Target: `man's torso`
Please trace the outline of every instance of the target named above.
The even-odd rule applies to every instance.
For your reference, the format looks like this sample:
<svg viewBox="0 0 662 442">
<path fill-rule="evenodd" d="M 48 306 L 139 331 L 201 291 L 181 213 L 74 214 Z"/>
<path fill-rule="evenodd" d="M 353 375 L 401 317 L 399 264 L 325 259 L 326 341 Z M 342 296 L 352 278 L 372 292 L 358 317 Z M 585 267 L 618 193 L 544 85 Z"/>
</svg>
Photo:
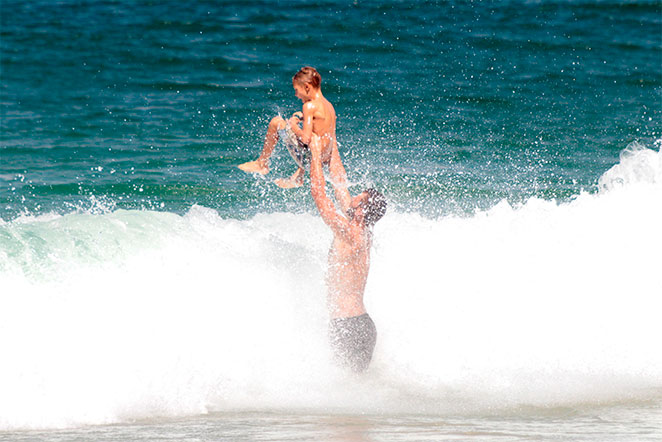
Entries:
<svg viewBox="0 0 662 442">
<path fill-rule="evenodd" d="M 369 240 L 363 235 L 356 234 L 355 240 L 351 243 L 339 237 L 335 237 L 329 254 L 329 268 L 327 276 L 329 310 L 333 318 L 358 316 L 366 312 L 363 302 L 363 296 L 369 268 Z"/>
</svg>

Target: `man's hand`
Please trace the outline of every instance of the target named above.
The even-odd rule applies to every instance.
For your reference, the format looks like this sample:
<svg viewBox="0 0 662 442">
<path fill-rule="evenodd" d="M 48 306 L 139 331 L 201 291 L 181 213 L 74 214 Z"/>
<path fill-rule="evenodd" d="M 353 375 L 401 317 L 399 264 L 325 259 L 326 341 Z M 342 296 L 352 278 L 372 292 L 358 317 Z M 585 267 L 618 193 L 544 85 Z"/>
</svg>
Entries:
<svg viewBox="0 0 662 442">
<path fill-rule="evenodd" d="M 311 182 L 311 193 L 322 218 L 326 224 L 330 226 L 335 235 L 341 235 L 348 238 L 349 226 L 347 218 L 338 214 L 333 203 L 326 194 L 325 187 L 325 181 L 323 173 L 321 157 L 322 151 L 322 142 L 318 136 L 313 135 L 309 148 L 311 152 L 310 174 Z"/>
</svg>

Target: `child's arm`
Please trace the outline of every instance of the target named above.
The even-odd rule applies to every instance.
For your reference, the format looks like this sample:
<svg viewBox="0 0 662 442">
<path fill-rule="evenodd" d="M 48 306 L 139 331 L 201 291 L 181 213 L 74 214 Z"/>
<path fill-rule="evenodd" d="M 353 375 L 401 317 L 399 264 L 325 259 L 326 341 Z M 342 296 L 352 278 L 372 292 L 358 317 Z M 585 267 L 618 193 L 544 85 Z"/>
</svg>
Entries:
<svg viewBox="0 0 662 442">
<path fill-rule="evenodd" d="M 303 110 L 303 129 L 300 128 L 298 124 L 298 119 L 296 115 L 289 119 L 289 123 L 294 133 L 304 144 L 309 145 L 311 141 L 313 130 L 313 122 L 314 114 L 316 110 L 315 106 L 312 102 L 304 103 Z"/>
</svg>

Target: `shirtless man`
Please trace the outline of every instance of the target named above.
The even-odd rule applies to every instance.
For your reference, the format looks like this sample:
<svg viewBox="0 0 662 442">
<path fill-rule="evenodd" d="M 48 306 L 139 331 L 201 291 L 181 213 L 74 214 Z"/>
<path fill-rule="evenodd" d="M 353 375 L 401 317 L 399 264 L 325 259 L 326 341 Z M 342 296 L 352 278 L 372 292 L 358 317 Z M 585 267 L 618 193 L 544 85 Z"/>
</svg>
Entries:
<svg viewBox="0 0 662 442">
<path fill-rule="evenodd" d="M 298 170 L 288 179 L 276 180 L 276 184 L 284 188 L 298 187 L 303 184 L 304 171 L 308 158 L 309 151 L 308 147 L 313 137 L 319 138 L 321 150 L 320 161 L 329 167 L 330 179 L 334 185 L 335 195 L 343 210 L 347 209 L 351 198 L 347 189 L 347 176 L 339 155 L 336 137 L 336 115 L 334 107 L 323 95 L 321 89 L 321 77 L 317 70 L 311 67 L 304 67 L 294 76 L 292 82 L 296 97 L 303 102 L 302 112 L 296 112 L 287 122 L 280 116 L 274 117 L 269 123 L 262 152 L 257 160 L 244 163 L 237 166 L 244 171 L 266 175 L 269 171 L 269 160 L 278 140 L 282 139 L 299 165 Z M 298 125 L 302 122 L 302 128 Z"/>
<path fill-rule="evenodd" d="M 327 301 L 330 315 L 329 335 L 336 359 L 340 363 L 356 372 L 363 372 L 370 363 L 376 340 L 376 327 L 365 309 L 363 298 L 370 262 L 370 250 L 372 242 L 372 227 L 386 212 L 386 201 L 383 195 L 374 189 L 368 189 L 350 200 L 345 216 L 338 213 L 333 203 L 326 194 L 321 158 L 324 151 L 323 144 L 314 136 L 309 148 L 312 154 L 311 169 L 311 193 L 322 218 L 333 232 L 334 238 L 329 254 L 327 279 L 328 297 Z"/>
</svg>

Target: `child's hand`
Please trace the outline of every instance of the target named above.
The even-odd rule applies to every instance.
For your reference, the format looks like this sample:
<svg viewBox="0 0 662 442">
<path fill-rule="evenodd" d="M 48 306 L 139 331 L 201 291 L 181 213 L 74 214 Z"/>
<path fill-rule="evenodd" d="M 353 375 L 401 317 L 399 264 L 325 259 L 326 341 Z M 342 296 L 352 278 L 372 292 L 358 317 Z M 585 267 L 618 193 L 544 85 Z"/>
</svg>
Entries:
<svg viewBox="0 0 662 442">
<path fill-rule="evenodd" d="M 303 120 L 303 113 L 299 111 L 294 113 L 293 113 L 292 117 L 295 118 L 300 119 L 298 120 Z"/>
</svg>

